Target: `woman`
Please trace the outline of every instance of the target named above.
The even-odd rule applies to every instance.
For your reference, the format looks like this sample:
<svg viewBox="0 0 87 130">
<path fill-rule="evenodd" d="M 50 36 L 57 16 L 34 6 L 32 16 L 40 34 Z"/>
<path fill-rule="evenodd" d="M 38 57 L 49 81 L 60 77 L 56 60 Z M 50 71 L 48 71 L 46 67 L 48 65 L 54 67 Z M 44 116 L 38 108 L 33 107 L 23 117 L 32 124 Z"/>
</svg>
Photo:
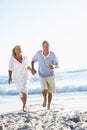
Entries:
<svg viewBox="0 0 87 130">
<path fill-rule="evenodd" d="M 28 74 L 28 70 L 31 71 L 32 71 L 31 67 L 28 66 L 28 60 L 26 56 L 22 56 L 21 46 L 20 45 L 16 45 L 13 49 L 12 52 L 12 56 L 9 62 L 9 68 L 8 73 L 9 77 L 8 82 L 10 84 L 12 80 L 12 72 L 13 74 L 14 80 L 18 91 L 20 95 L 21 101 L 22 99 L 23 107 L 23 112 L 26 112 L 27 110 L 26 104 L 27 100 L 28 86 L 29 77 Z"/>
</svg>

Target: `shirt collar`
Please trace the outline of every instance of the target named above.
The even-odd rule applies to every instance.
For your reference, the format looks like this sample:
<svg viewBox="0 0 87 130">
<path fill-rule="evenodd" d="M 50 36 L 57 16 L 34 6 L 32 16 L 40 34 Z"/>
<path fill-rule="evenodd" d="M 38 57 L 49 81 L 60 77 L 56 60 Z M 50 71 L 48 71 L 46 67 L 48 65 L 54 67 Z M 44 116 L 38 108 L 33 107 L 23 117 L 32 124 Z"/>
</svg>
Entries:
<svg viewBox="0 0 87 130">
<path fill-rule="evenodd" d="M 50 50 L 49 53 L 46 57 L 43 53 L 43 50 L 42 53 L 40 54 L 42 54 L 44 58 L 47 58 L 50 54 Z"/>
</svg>

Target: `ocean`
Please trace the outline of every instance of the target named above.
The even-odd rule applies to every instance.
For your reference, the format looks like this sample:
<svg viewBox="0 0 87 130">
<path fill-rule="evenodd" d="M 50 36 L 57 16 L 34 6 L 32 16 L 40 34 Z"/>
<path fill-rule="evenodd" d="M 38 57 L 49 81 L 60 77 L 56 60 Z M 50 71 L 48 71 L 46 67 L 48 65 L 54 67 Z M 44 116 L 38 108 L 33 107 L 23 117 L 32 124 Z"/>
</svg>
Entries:
<svg viewBox="0 0 87 130">
<path fill-rule="evenodd" d="M 56 79 L 56 95 L 57 93 L 62 94 L 67 93 L 82 92 L 87 92 L 87 69 L 80 69 L 76 70 L 67 70 L 59 71 L 61 70 L 55 71 Z M 14 81 L 13 81 L 10 86 L 8 83 L 8 76 L 6 75 L 0 75 L 0 103 L 3 103 L 4 99 L 6 99 L 6 97 L 14 97 L 19 95 L 16 88 Z M 36 75 L 32 76 L 34 75 L 30 75 L 29 83 L 28 94 L 29 95 L 34 95 L 41 94 L 41 88 L 39 80 L 39 77 L 37 73 Z M 8 99 L 9 101 L 9 98 Z"/>
</svg>

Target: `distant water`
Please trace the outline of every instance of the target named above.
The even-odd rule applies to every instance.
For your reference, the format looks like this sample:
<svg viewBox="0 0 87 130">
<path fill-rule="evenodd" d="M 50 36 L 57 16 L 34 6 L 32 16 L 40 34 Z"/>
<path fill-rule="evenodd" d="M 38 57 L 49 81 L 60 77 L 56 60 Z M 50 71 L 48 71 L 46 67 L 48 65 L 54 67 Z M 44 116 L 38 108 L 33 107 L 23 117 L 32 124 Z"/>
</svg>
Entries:
<svg viewBox="0 0 87 130">
<path fill-rule="evenodd" d="M 82 69 L 80 70 L 73 70 L 69 71 L 71 70 L 65 71 L 56 71 L 56 93 L 62 93 L 77 92 L 87 92 L 87 69 Z M 11 85 L 8 85 L 8 76 L 6 75 L 0 75 L 0 96 L 8 95 L 6 96 L 18 95 L 18 93 L 16 89 L 16 87 L 13 81 Z M 32 76 L 34 75 L 30 75 L 29 84 L 29 86 L 28 93 L 33 95 L 34 94 L 39 94 L 41 93 L 41 89 L 38 75 Z"/>
</svg>

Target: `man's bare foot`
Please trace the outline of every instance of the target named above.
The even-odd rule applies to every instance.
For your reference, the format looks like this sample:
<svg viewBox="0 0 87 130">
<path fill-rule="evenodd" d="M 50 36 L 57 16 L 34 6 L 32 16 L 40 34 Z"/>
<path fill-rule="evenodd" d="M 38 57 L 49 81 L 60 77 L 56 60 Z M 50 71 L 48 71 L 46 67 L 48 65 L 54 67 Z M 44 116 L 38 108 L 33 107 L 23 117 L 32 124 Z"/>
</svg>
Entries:
<svg viewBox="0 0 87 130">
<path fill-rule="evenodd" d="M 42 105 L 44 107 L 46 107 L 47 99 L 45 99 Z"/>
<path fill-rule="evenodd" d="M 46 102 L 43 102 L 42 106 L 45 107 L 46 107 Z"/>
<path fill-rule="evenodd" d="M 45 96 L 42 106 L 45 107 L 46 107 L 47 100 Z"/>
<path fill-rule="evenodd" d="M 48 109 L 49 111 L 50 109 L 50 105 L 49 103 L 47 107 Z"/>
</svg>

